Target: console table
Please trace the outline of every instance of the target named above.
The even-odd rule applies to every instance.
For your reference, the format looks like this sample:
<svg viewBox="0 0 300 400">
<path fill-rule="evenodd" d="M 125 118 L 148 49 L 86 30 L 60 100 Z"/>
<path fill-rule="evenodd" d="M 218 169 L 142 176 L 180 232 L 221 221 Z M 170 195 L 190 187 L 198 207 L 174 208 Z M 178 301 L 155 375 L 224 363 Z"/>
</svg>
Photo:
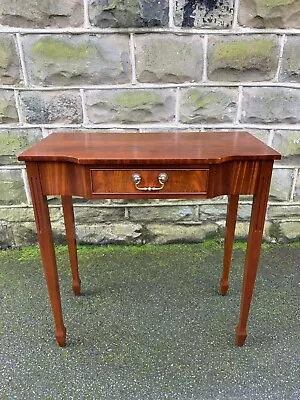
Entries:
<svg viewBox="0 0 300 400">
<path fill-rule="evenodd" d="M 274 159 L 280 159 L 280 154 L 246 132 L 138 133 L 67 133 L 54 133 L 22 153 L 17 159 L 25 161 L 29 181 L 39 243 L 46 281 L 54 318 L 56 339 L 60 346 L 66 346 L 66 330 L 63 320 L 59 285 L 53 239 L 46 195 L 56 195 L 61 196 L 72 275 L 72 287 L 75 295 L 80 295 L 80 281 L 78 269 L 72 196 L 79 196 L 89 199 L 128 199 L 195 198 L 211 198 L 222 195 L 228 195 L 228 210 L 227 214 L 223 266 L 220 288 L 221 295 L 227 295 L 228 281 L 236 221 L 239 195 L 253 195 L 253 202 L 244 270 L 244 275 L 241 298 L 240 318 L 236 330 L 236 345 L 243 346 L 247 335 L 246 327 L 258 265 L 272 170 Z"/>
</svg>

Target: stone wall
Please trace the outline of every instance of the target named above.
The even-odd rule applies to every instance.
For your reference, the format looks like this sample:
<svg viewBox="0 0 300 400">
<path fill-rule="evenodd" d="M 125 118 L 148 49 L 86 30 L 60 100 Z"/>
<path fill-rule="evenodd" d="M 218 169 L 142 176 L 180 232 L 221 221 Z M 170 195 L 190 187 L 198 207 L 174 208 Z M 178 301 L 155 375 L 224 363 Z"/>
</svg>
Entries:
<svg viewBox="0 0 300 400">
<path fill-rule="evenodd" d="M 275 164 L 265 234 L 265 239 L 271 241 L 300 239 L 300 0 L 161 0 L 157 2 L 146 0 L 67 0 L 60 2 L 45 0 L 0 0 L 0 187 L 0 243 L 2 247 L 30 244 L 36 241 L 34 223 L 24 165 L 17 162 L 16 156 L 24 148 L 57 130 L 76 130 L 135 131 L 142 132 L 164 130 L 238 130 L 245 129 L 283 154 L 283 160 Z M 83 202 L 78 199 L 76 207 L 77 230 L 79 241 L 89 243 L 164 243 L 178 241 L 199 241 L 206 237 L 222 234 L 226 210 L 226 198 L 218 198 L 210 201 L 173 201 L 133 202 L 117 201 Z M 246 237 L 251 199 L 244 197 L 239 209 L 238 238 Z M 56 198 L 50 200 L 55 236 L 59 243 L 63 238 L 62 211 Z"/>
</svg>

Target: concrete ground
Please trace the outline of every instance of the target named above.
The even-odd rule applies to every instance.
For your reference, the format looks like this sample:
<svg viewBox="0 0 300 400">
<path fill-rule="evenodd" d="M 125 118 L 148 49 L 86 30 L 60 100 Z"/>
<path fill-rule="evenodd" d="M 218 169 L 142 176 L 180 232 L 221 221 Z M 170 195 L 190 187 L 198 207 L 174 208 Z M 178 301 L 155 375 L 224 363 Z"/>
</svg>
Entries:
<svg viewBox="0 0 300 400">
<path fill-rule="evenodd" d="M 230 291 L 227 297 L 219 296 L 218 289 L 222 258 L 222 247 L 216 241 L 195 245 L 182 245 L 130 247 L 79 247 L 79 259 L 83 294 L 78 298 L 73 298 L 66 248 L 57 248 L 65 324 L 68 331 L 67 348 L 58 348 L 54 339 L 52 315 L 50 311 L 38 250 L 33 248 L 0 252 L 0 399 L 43 399 L 52 400 L 89 399 L 214 400 L 257 400 L 261 399 L 300 400 L 300 331 L 299 284 L 300 244 L 282 245 L 265 245 L 262 251 L 260 266 L 248 327 L 248 337 L 244 348 L 235 347 L 234 331 L 238 319 L 241 282 L 245 245 L 237 244 L 234 253 Z"/>
</svg>

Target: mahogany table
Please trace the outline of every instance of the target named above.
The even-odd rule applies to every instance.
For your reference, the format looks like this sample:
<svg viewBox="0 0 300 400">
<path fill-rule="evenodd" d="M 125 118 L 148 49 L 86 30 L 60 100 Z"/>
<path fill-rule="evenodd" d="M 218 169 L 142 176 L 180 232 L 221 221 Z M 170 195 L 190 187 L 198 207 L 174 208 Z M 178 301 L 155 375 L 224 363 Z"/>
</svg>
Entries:
<svg viewBox="0 0 300 400">
<path fill-rule="evenodd" d="M 66 345 L 66 330 L 63 320 L 58 277 L 52 233 L 47 200 L 47 195 L 57 195 L 61 196 L 72 275 L 72 286 L 75 295 L 80 295 L 80 284 L 76 248 L 75 229 L 72 196 L 79 196 L 90 199 L 123 199 L 200 198 L 211 198 L 222 195 L 228 195 L 228 210 L 227 214 L 223 266 L 223 271 L 220 284 L 221 295 L 227 295 L 229 273 L 235 229 L 239 195 L 254 195 L 245 261 L 239 321 L 236 330 L 236 345 L 243 346 L 247 335 L 246 327 L 258 265 L 273 163 L 275 159 L 280 159 L 280 154 L 246 132 L 140 133 L 69 133 L 52 134 L 21 154 L 18 159 L 25 162 L 29 181 L 40 249 L 55 325 L 56 340 L 61 347 Z"/>
</svg>

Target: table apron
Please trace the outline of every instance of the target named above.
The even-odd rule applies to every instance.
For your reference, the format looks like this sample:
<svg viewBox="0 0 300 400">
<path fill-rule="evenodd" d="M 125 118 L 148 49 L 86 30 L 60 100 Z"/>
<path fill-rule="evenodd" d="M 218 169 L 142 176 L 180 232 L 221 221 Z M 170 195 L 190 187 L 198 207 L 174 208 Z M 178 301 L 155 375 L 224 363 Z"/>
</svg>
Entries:
<svg viewBox="0 0 300 400">
<path fill-rule="evenodd" d="M 108 168 L 102 165 L 84 165 L 67 162 L 37 162 L 43 195 L 78 196 L 90 199 L 117 198 L 139 199 L 144 198 L 152 199 L 167 198 L 211 198 L 222 195 L 242 194 L 246 195 L 255 194 L 257 190 L 257 183 L 263 165 L 268 164 L 272 165 L 274 161 L 237 161 L 224 162 L 219 164 L 201 165 L 192 168 L 180 165 L 168 166 L 164 165 L 144 168 L 135 168 L 130 165 L 113 167 Z M 128 189 L 129 183 L 123 186 L 116 182 L 116 189 L 103 187 L 99 193 L 94 190 L 95 185 L 101 183 L 99 176 L 111 170 L 108 176 L 113 176 L 115 171 L 129 171 L 128 176 L 135 172 L 144 172 L 147 178 L 152 170 L 157 174 L 161 172 L 176 176 L 178 171 L 178 184 L 166 184 L 162 190 L 152 191 L 141 191 L 134 188 L 134 182 L 129 182 L 133 188 Z M 187 179 L 201 180 L 201 182 L 196 181 L 184 186 L 179 183 L 185 181 L 185 171 Z M 124 178 L 124 174 L 115 175 Z"/>
</svg>

